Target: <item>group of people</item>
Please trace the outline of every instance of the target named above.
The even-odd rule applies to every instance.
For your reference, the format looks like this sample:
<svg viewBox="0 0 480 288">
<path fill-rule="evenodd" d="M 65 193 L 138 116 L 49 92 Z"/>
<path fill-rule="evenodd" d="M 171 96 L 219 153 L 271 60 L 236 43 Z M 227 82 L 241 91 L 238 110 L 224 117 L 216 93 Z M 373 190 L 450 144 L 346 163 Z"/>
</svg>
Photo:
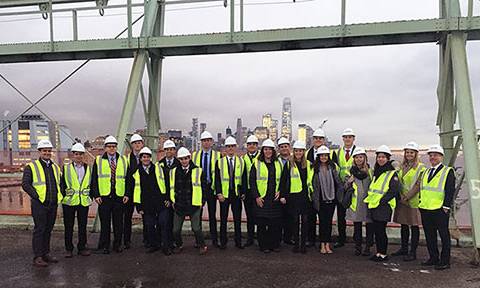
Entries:
<svg viewBox="0 0 480 288">
<path fill-rule="evenodd" d="M 354 255 L 370 256 L 370 260 L 380 262 L 388 260 L 387 223 L 391 221 L 401 224 L 401 247 L 390 256 L 402 256 L 405 261 L 415 261 L 419 238 L 419 224 L 423 226 L 430 258 L 421 264 L 442 270 L 450 267 L 449 213 L 452 206 L 455 187 L 455 177 L 453 169 L 442 164 L 444 151 L 438 144 L 428 150 L 430 169 L 419 161 L 419 145 L 410 141 L 404 148 L 404 156 L 401 163 L 394 162 L 390 148 L 382 144 L 377 150 L 374 167 L 369 167 L 366 150 L 355 145 L 355 132 L 349 127 L 342 132 L 343 146 L 331 151 L 325 144 L 326 135 L 320 128 L 313 133 L 313 147 L 308 149 L 303 141 L 295 141 L 292 146 L 288 139 L 281 137 L 276 144 L 268 138 L 260 144 L 254 134 L 247 138 L 247 154 L 239 155 L 235 138 L 229 136 L 225 141 L 224 155 L 213 149 L 213 136 L 205 130 L 201 135 L 201 149 L 192 153 L 184 147 L 178 149 L 173 141 L 168 140 L 162 145 L 166 156 L 156 163 L 152 162 L 152 151 L 145 146 L 141 136 L 135 133 L 130 140 L 132 152 L 125 157 L 117 152 L 118 141 L 112 136 L 105 138 L 103 155 L 97 156 L 92 168 L 84 162 L 85 148 L 79 142 L 72 146 L 72 161 L 61 168 L 51 160 L 52 144 L 47 140 L 41 140 L 37 146 L 41 157 L 26 166 L 21 187 L 31 196 L 31 206 L 34 223 L 33 239 L 34 265 L 42 268 L 59 261 L 50 254 L 50 238 L 59 204 L 63 206 L 66 258 L 73 257 L 73 230 L 75 217 L 78 223 L 78 234 L 77 254 L 88 257 L 86 225 L 89 207 L 93 200 L 97 203 L 101 227 L 97 253 L 109 254 L 111 250 L 119 253 L 131 247 L 132 216 L 135 208 L 142 216 L 144 244 L 149 254 L 161 249 L 165 255 L 181 253 L 183 248 L 182 227 L 187 216 L 195 237 L 195 246 L 202 255 L 208 251 L 201 225 L 203 209 L 207 205 L 211 245 L 220 249 L 227 249 L 227 221 L 230 209 L 233 215 L 235 247 L 239 249 L 254 245 L 255 231 L 259 249 L 265 253 L 280 251 L 281 243 L 291 246 L 294 253 L 306 253 L 308 247 L 318 247 L 320 253 L 329 254 L 346 244 L 346 220 L 353 222 Z M 247 240 L 242 242 L 241 223 L 242 207 L 247 217 Z M 332 248 L 332 223 L 335 209 L 337 213 L 338 236 Z M 220 208 L 220 234 L 217 228 L 217 202 Z M 442 242 L 441 256 L 437 245 L 438 233 Z M 113 223 L 113 246 L 110 236 Z M 369 251 L 375 243 L 376 253 Z M 364 242 L 363 226 L 366 230 Z"/>
</svg>

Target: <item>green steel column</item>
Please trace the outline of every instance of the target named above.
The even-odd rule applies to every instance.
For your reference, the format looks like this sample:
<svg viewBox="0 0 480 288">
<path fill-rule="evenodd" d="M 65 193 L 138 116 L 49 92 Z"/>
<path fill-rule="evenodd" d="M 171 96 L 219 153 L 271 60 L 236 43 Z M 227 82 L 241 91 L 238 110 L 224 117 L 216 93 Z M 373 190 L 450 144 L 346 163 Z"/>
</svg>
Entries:
<svg viewBox="0 0 480 288">
<path fill-rule="evenodd" d="M 453 78 L 453 74 L 451 61 L 450 44 L 449 36 L 440 47 L 440 53 L 441 57 L 440 62 L 440 80 L 438 92 L 439 104 L 438 118 L 439 122 L 437 122 L 441 133 L 453 131 L 456 117 L 456 111 L 454 103 Z M 445 151 L 445 161 L 449 161 L 452 156 L 452 152 L 454 145 L 454 137 L 452 133 L 445 134 L 441 134 L 440 138 L 440 142 Z"/>
</svg>

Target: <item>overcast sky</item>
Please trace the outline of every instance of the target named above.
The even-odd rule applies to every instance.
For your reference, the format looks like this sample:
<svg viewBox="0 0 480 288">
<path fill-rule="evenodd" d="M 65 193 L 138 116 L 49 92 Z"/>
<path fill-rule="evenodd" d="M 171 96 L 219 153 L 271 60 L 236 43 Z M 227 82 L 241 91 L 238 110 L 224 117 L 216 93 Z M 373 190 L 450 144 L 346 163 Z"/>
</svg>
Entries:
<svg viewBox="0 0 480 288">
<path fill-rule="evenodd" d="M 228 124 L 235 131 L 237 117 L 242 118 L 245 126 L 253 129 L 261 124 L 261 114 L 270 113 L 281 122 L 282 98 L 291 97 L 294 137 L 298 123 L 305 123 L 317 128 L 325 117 L 329 119 L 326 128 L 328 136 L 336 142 L 340 141 L 340 133 L 346 127 L 352 127 L 358 134 L 357 140 L 360 145 L 374 147 L 384 143 L 398 148 L 412 139 L 424 146 L 437 142 L 437 128 L 435 124 L 437 108 L 436 91 L 438 76 L 438 45 L 425 44 L 241 54 L 170 57 L 164 60 L 160 115 L 163 129 L 181 129 L 185 132 L 191 131 L 191 118 L 198 117 L 212 133 L 224 132 Z M 124 100 L 132 59 L 117 60 L 97 60 L 90 63 L 38 106 L 52 117 L 70 127 L 74 136 L 84 139 L 103 134 L 115 133 Z M 249 4 L 275 2 L 269 5 L 248 5 L 245 9 L 245 30 L 331 25 L 339 24 L 340 17 L 339 0 L 284 1 L 246 0 Z M 347 23 L 358 23 L 407 19 L 435 18 L 438 14 L 438 1 L 398 0 L 348 0 Z M 82 62 L 51 62 L 0 65 L 0 72 L 12 81 L 32 100 L 36 100 Z M 228 10 L 222 6 L 199 9 L 171 10 L 166 13 L 166 34 L 184 34 L 228 31 Z M 31 16 L 20 16 L 16 18 L 0 17 L 0 43 L 19 41 L 27 42 L 48 40 L 48 22 Z M 105 10 L 106 17 L 88 17 L 99 12 L 81 12 L 79 23 L 80 39 L 112 37 L 124 28 L 126 21 L 122 10 Z M 467 45 L 477 127 L 480 123 L 480 44 L 471 42 Z M 0 112 L 10 110 L 9 118 L 14 118 L 29 105 L 0 79 Z M 71 20 L 66 13 L 55 20 L 55 39 L 71 40 Z M 144 127 L 144 121 L 139 100 L 131 129 Z M 480 14 L 480 4 L 476 1 L 475 14 Z M 206 6 L 222 5 L 217 1 Z M 28 21 L 8 21 L 28 18 Z M 177 5 L 174 9 L 189 7 Z"/>
</svg>

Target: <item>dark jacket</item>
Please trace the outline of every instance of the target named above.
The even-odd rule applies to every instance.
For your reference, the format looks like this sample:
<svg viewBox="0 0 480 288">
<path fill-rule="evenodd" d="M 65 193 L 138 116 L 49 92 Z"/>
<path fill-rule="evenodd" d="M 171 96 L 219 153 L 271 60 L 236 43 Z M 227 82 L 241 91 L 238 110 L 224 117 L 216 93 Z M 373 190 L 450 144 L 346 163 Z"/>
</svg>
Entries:
<svg viewBox="0 0 480 288">
<path fill-rule="evenodd" d="M 167 164 L 166 157 L 165 157 L 159 161 L 159 163 L 163 169 L 165 181 L 165 186 L 168 187 L 169 187 L 170 176 L 170 171 L 175 168 L 180 167 L 181 165 L 178 159 L 175 156 L 173 159 L 172 165 L 169 167 Z M 170 200 L 170 189 L 167 189 L 168 200 Z"/>
<path fill-rule="evenodd" d="M 138 167 L 141 166 L 139 159 L 137 163 L 137 159 L 134 153 L 132 152 L 128 155 L 129 163 L 126 175 L 126 183 L 127 187 L 131 186 L 131 182 L 134 181 L 132 175 L 136 172 Z M 127 189 L 126 194 L 130 199 L 134 195 L 129 193 L 131 192 L 133 193 L 133 191 L 128 191 L 130 189 Z"/>
<path fill-rule="evenodd" d="M 201 207 L 193 206 L 192 203 L 192 192 L 193 194 L 191 176 L 193 169 L 199 169 L 191 160 L 190 165 L 187 173 L 185 174 L 184 170 L 181 166 L 177 167 L 175 175 L 175 201 L 174 208 L 176 212 L 182 215 L 190 215 Z M 203 188 L 206 183 L 205 174 L 202 170 L 201 178 L 202 188 L 202 204 L 206 198 L 205 191 L 209 191 Z"/>
<path fill-rule="evenodd" d="M 316 157 L 314 154 L 314 147 L 310 147 L 312 148 L 308 149 L 306 159 L 310 161 L 312 163 L 314 163 L 314 161 Z"/>
<path fill-rule="evenodd" d="M 39 160 L 45 172 L 46 184 L 47 189 L 46 194 L 45 200 L 43 205 L 47 206 L 52 205 L 57 205 L 58 201 L 57 196 L 58 198 L 58 194 L 57 184 L 54 175 L 53 166 L 52 168 L 53 161 L 50 161 L 51 165 L 50 164 L 48 168 L 46 163 L 42 160 Z M 24 170 L 22 181 L 22 188 L 32 199 L 39 200 L 39 197 L 35 189 L 32 184 L 33 182 L 32 169 L 27 165 Z"/>
<path fill-rule="evenodd" d="M 455 193 L 455 189 L 456 181 L 455 174 L 453 170 L 450 170 L 447 175 L 446 183 L 445 186 L 445 190 L 443 206 L 451 208 L 452 207 L 452 203 L 454 200 L 453 198 Z M 432 176 L 433 178 L 444 166 L 443 164 L 439 164 L 441 165 L 437 168 Z M 429 173 L 430 169 L 426 169 L 428 170 L 424 173 Z M 429 177 L 428 181 L 432 180 Z"/>
<path fill-rule="evenodd" d="M 149 172 L 148 175 L 142 165 L 138 166 L 137 170 L 139 171 L 140 179 L 140 187 L 141 191 L 140 196 L 140 203 L 135 203 L 137 211 L 143 211 L 146 213 L 153 213 L 158 212 L 166 207 L 164 202 L 168 199 L 166 195 L 161 193 L 160 189 L 157 184 L 155 167 L 152 162 L 149 168 Z M 133 198 L 134 189 L 135 185 L 135 181 L 132 176 L 132 181 L 130 182 L 128 187 L 129 193 Z"/>
<path fill-rule="evenodd" d="M 315 210 L 319 211 L 320 207 L 320 202 L 326 202 L 324 203 L 341 201 L 343 197 L 343 191 L 344 187 L 339 177 L 338 171 L 336 170 L 333 162 L 330 163 L 328 167 L 332 174 L 334 183 L 334 199 L 330 201 L 323 198 L 322 192 L 322 188 L 318 179 L 318 173 L 320 173 L 320 167 L 314 168 L 314 175 L 312 181 L 313 190 L 312 199 L 312 203 Z M 316 165 L 319 165 L 319 161 L 317 161 Z"/>
<path fill-rule="evenodd" d="M 215 190 L 217 195 L 220 194 L 225 194 L 223 190 L 222 192 L 222 187 L 219 164 L 220 163 L 217 159 L 217 161 L 215 164 Z M 246 188 L 247 176 L 245 172 L 245 170 L 243 174 L 242 173 L 242 178 L 241 183 L 237 184 L 237 189 L 239 196 L 245 195 L 246 193 Z M 229 198 L 233 198 L 235 197 L 235 193 L 231 191 L 229 191 Z M 234 177 L 234 175 L 229 175 L 231 180 L 231 177 Z M 239 156 L 240 161 L 244 161 Z"/>
<path fill-rule="evenodd" d="M 91 181 L 90 190 L 90 197 L 92 198 L 96 198 L 100 197 L 100 195 L 98 185 L 98 168 L 95 159 L 92 169 Z M 111 186 L 110 194 L 106 196 L 101 196 L 107 198 L 111 198 L 118 201 L 122 201 L 123 197 L 118 197 L 115 192 L 115 187 L 116 186 L 112 185 Z M 102 159 L 108 159 L 107 153 L 106 152 L 102 155 Z M 117 153 L 116 154 L 116 160 L 118 166 L 118 160 L 121 154 Z M 126 193 L 125 196 L 129 196 Z"/>
<path fill-rule="evenodd" d="M 268 171 L 268 176 L 267 189 L 265 197 L 263 197 L 264 202 L 263 207 L 259 207 L 256 203 L 255 206 L 255 213 L 256 217 L 261 218 L 267 218 L 269 219 L 280 218 L 282 214 L 282 205 L 279 199 L 275 200 L 276 186 L 276 167 L 274 162 L 270 163 L 265 163 L 267 167 Z M 256 181 L 256 167 L 253 165 L 250 172 L 250 186 L 252 194 L 254 199 L 260 197 Z"/>
<path fill-rule="evenodd" d="M 290 162 L 287 162 L 282 171 L 282 174 L 280 182 L 280 191 L 281 197 L 287 198 L 287 205 L 288 209 L 292 214 L 296 214 L 305 212 L 307 205 L 310 201 L 308 196 L 307 173 L 307 168 L 303 168 L 299 167 L 299 172 L 302 183 L 302 191 L 298 193 L 290 193 L 291 181 L 291 166 Z M 306 164 L 309 165 L 309 163 Z"/>
<path fill-rule="evenodd" d="M 373 209 L 368 209 L 372 220 L 376 221 L 380 221 L 387 222 L 391 221 L 392 210 L 388 202 L 395 198 L 397 202 L 400 200 L 399 198 L 401 187 L 399 179 L 397 173 L 395 172 L 391 179 L 389 184 L 389 188 L 380 201 L 379 206 Z M 374 175 L 380 175 L 378 169 L 382 169 L 381 171 L 383 172 L 395 170 L 391 163 L 393 161 L 389 161 L 388 163 L 381 167 L 375 166 Z"/>
</svg>

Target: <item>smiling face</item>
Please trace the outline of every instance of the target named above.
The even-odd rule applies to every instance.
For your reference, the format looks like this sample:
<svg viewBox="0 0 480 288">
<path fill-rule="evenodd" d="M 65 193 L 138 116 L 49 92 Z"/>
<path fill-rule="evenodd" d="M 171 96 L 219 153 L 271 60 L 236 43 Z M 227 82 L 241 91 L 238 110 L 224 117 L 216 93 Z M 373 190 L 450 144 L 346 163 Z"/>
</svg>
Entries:
<svg viewBox="0 0 480 288">
<path fill-rule="evenodd" d="M 288 144 L 283 144 L 279 146 L 279 151 L 280 155 L 284 158 L 286 158 L 290 156 L 290 145 Z"/>
<path fill-rule="evenodd" d="M 50 148 L 41 148 L 43 149 L 39 149 L 40 157 L 43 160 L 47 161 L 51 159 L 52 155 L 52 149 Z"/>
<path fill-rule="evenodd" d="M 264 157 L 266 160 L 270 160 L 273 156 L 273 148 L 269 147 L 264 147 L 263 150 Z"/>
<path fill-rule="evenodd" d="M 117 150 L 117 144 L 115 144 L 109 143 L 111 144 L 106 144 L 105 147 L 105 151 L 108 155 L 112 156 L 116 154 Z"/>
<path fill-rule="evenodd" d="M 329 154 L 319 154 L 319 159 L 321 164 L 327 164 L 329 160 Z"/>
<path fill-rule="evenodd" d="M 252 142 L 248 143 L 247 144 L 247 152 L 250 154 L 254 154 L 258 149 L 258 143 Z"/>
<path fill-rule="evenodd" d="M 73 154 L 73 161 L 78 164 L 83 163 L 83 157 L 84 153 L 80 152 L 75 152 L 71 153 Z"/>
<path fill-rule="evenodd" d="M 366 156 L 363 154 L 359 154 L 354 156 L 354 162 L 356 166 L 360 166 L 359 167 L 364 165 L 366 161 Z"/>
<path fill-rule="evenodd" d="M 300 161 L 304 155 L 305 151 L 304 149 L 294 149 L 294 155 L 295 161 Z"/>
<path fill-rule="evenodd" d="M 144 152 L 141 156 L 140 160 L 144 166 L 146 166 L 150 165 L 151 161 L 151 155 L 145 153 Z"/>
<path fill-rule="evenodd" d="M 185 168 L 189 166 L 190 159 L 191 157 L 189 156 L 185 156 L 187 157 L 182 157 L 177 159 L 180 161 L 181 166 Z"/>
<path fill-rule="evenodd" d="M 144 142 L 139 140 L 140 141 L 136 141 L 131 143 L 132 147 L 133 150 L 136 155 L 144 146 Z"/>
<path fill-rule="evenodd" d="M 350 135 L 347 135 L 342 137 L 344 144 L 345 147 L 348 148 L 352 147 L 355 139 L 355 137 Z"/>
<path fill-rule="evenodd" d="M 410 162 L 415 160 L 417 156 L 417 154 L 418 152 L 414 150 L 410 149 L 405 149 L 404 152 L 404 156 L 407 161 L 411 161 Z"/>
<path fill-rule="evenodd" d="M 313 139 L 313 144 L 315 148 L 317 148 L 325 144 L 325 139 L 324 137 L 320 137 L 314 136 Z"/>
<path fill-rule="evenodd" d="M 387 155 L 384 153 L 377 153 L 376 160 L 377 164 L 381 166 L 385 165 L 388 161 Z"/>
<path fill-rule="evenodd" d="M 174 157 L 175 157 L 176 151 L 176 149 L 174 148 L 165 148 L 164 150 L 167 158 L 170 159 Z"/>
<path fill-rule="evenodd" d="M 237 146 L 235 145 L 226 145 L 226 151 L 227 155 L 231 157 L 235 155 L 236 149 Z"/>
<path fill-rule="evenodd" d="M 432 152 L 428 154 L 430 163 L 431 163 L 432 167 L 436 166 L 442 162 L 443 160 L 443 155 L 439 153 L 433 152 Z"/>
<path fill-rule="evenodd" d="M 205 139 L 201 140 L 201 145 L 204 150 L 210 150 L 213 145 L 213 139 L 209 138 L 207 139 Z"/>
</svg>

